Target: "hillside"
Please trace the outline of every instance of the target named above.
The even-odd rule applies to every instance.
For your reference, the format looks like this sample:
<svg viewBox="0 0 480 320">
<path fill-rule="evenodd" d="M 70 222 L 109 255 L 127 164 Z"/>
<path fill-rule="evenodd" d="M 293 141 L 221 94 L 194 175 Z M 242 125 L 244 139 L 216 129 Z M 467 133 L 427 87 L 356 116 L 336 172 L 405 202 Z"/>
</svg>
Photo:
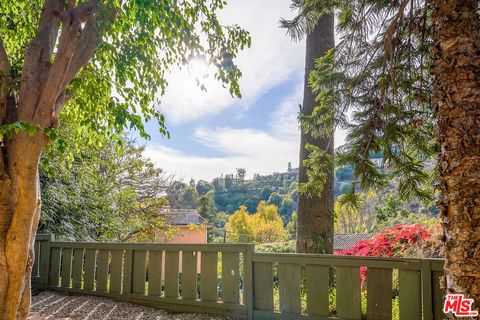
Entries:
<svg viewBox="0 0 480 320">
<path fill-rule="evenodd" d="M 297 191 L 298 177 L 298 168 L 293 168 L 289 165 L 285 172 L 277 172 L 267 175 L 254 174 L 252 179 L 245 179 L 246 169 L 237 169 L 237 174 L 227 174 L 216 178 L 209 182 L 202 180 L 196 182 L 192 179 L 189 184 L 176 181 L 169 190 L 168 197 L 171 206 L 179 208 L 194 208 L 198 206 L 198 199 L 205 197 L 212 197 L 215 207 L 215 211 L 231 214 L 242 205 L 246 206 L 249 212 L 253 213 L 261 200 L 265 200 L 269 203 L 277 206 L 284 221 L 288 221 L 291 215 L 297 208 L 298 195 Z M 351 185 L 353 177 L 351 168 L 337 168 L 334 188 L 336 196 L 347 191 Z"/>
<path fill-rule="evenodd" d="M 293 212 L 297 210 L 298 200 L 297 186 L 298 182 L 298 168 L 292 168 L 289 163 L 286 172 L 277 172 L 266 175 L 254 174 L 252 179 L 246 179 L 246 169 L 238 168 L 236 174 L 228 174 L 215 178 L 211 182 L 200 180 L 196 182 L 192 179 L 189 184 L 177 181 L 168 190 L 168 199 L 171 206 L 177 208 L 195 208 L 204 216 L 211 221 L 218 221 L 215 225 L 222 227 L 226 218 L 244 205 L 249 213 L 254 213 L 260 201 L 264 200 L 269 204 L 273 204 L 278 207 L 278 211 L 285 223 L 289 221 Z M 360 211 L 362 216 L 370 216 L 374 221 L 377 215 L 385 216 L 385 210 L 417 214 L 437 215 L 437 211 L 433 202 L 429 204 L 424 203 L 418 199 L 402 200 L 398 197 L 398 177 L 393 177 L 386 186 L 375 191 L 371 190 L 367 193 L 360 192 L 363 205 Z M 352 168 L 347 166 L 336 166 L 335 173 L 334 192 L 336 197 L 348 192 L 352 186 L 354 177 Z M 371 155 L 379 166 L 382 162 L 382 154 Z M 426 170 L 432 170 L 433 162 L 426 161 L 425 166 Z"/>
</svg>

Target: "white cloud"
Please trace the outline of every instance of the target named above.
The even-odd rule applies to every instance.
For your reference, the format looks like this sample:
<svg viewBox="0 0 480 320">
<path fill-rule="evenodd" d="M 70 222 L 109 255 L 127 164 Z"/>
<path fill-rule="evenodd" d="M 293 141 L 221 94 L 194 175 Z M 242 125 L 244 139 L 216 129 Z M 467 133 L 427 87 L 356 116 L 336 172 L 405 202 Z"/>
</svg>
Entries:
<svg viewBox="0 0 480 320">
<path fill-rule="evenodd" d="M 242 52 L 236 61 L 243 73 L 240 83 L 243 96 L 241 100 L 233 100 L 227 90 L 212 80 L 207 81 L 208 92 L 204 93 L 196 85 L 195 81 L 186 70 L 175 72 L 170 80 L 170 85 L 160 107 L 173 124 L 191 121 L 203 116 L 213 115 L 228 108 L 232 109 L 231 118 L 242 117 L 241 111 L 250 107 L 264 94 L 274 87 L 293 77 L 297 77 L 304 72 L 304 42 L 294 43 L 286 36 L 285 31 L 279 28 L 278 18 L 292 16 L 289 7 L 291 0 L 231 0 L 221 16 L 224 21 L 238 24 L 251 32 L 253 47 Z M 294 166 L 298 166 L 299 136 L 297 118 L 303 95 L 303 83 L 299 83 L 293 90 L 292 94 L 281 102 L 271 114 L 266 128 L 262 130 L 247 128 L 230 128 L 219 124 L 212 128 L 197 127 L 192 138 L 207 149 L 214 150 L 221 156 L 201 156 L 189 154 L 187 150 L 178 150 L 158 144 L 148 143 L 146 147 L 146 154 L 159 167 L 181 178 L 191 178 L 208 180 L 226 173 L 234 173 L 236 168 L 246 168 L 249 178 L 255 173 L 264 174 L 285 170 L 289 161 Z M 335 146 L 343 143 L 342 132 L 337 132 Z"/>
<path fill-rule="evenodd" d="M 252 39 L 252 47 L 241 52 L 236 60 L 243 74 L 240 84 L 243 97 L 241 100 L 233 99 L 225 88 L 213 80 L 206 80 L 207 93 L 201 91 L 196 84 L 195 80 L 189 75 L 187 70 L 176 71 L 171 75 L 166 93 L 162 100 L 160 108 L 173 123 L 190 121 L 202 116 L 217 113 L 227 108 L 237 107 L 241 110 L 250 106 L 263 94 L 276 85 L 286 80 L 296 72 L 302 72 L 304 61 L 304 42 L 296 43 L 290 40 L 278 23 L 280 17 L 287 17 L 292 15 L 289 8 L 290 0 L 232 0 L 220 14 L 220 19 L 231 25 L 235 23 L 250 31 Z"/>
<path fill-rule="evenodd" d="M 200 127 L 196 128 L 193 136 L 194 140 L 208 149 L 218 151 L 222 156 L 209 157 L 193 155 L 158 144 L 148 143 L 146 149 L 146 155 L 158 166 L 170 173 L 174 173 L 179 178 L 183 178 L 187 180 L 191 178 L 208 180 L 226 173 L 234 173 L 236 168 L 246 168 L 248 177 L 252 177 L 254 173 L 267 174 L 274 172 L 281 172 L 285 170 L 289 161 L 294 166 L 298 166 L 299 140 L 299 129 L 297 121 L 298 105 L 302 100 L 303 88 L 300 83 L 291 95 L 281 102 L 271 115 L 267 130 L 259 130 L 248 128 L 239 129 L 226 127 L 218 127 L 212 128 Z M 343 143 L 345 133 L 338 131 L 335 135 L 335 145 L 337 146 Z"/>
<path fill-rule="evenodd" d="M 195 136 L 201 143 L 210 148 L 224 152 L 226 156 L 214 157 L 205 157 L 189 155 L 179 151 L 160 145 L 147 145 L 146 155 L 160 167 L 171 173 L 186 179 L 190 178 L 210 180 L 215 177 L 225 173 L 234 173 L 236 168 L 246 168 L 249 178 L 255 173 L 267 174 L 286 170 L 288 162 L 295 163 L 298 153 L 298 139 L 282 139 L 262 131 L 249 129 L 217 128 L 212 129 L 200 128 L 195 131 Z"/>
<path fill-rule="evenodd" d="M 252 177 L 254 173 L 265 174 L 284 171 L 290 161 L 295 167 L 298 163 L 299 134 L 296 120 L 298 111 L 298 102 L 301 97 L 301 87 L 298 87 L 291 96 L 286 98 L 274 111 L 271 115 L 267 130 L 259 130 L 248 128 L 239 129 L 226 127 L 218 127 L 212 128 L 200 127 L 195 129 L 193 139 L 207 148 L 220 152 L 223 156 L 210 157 L 193 155 L 157 144 L 147 144 L 146 155 L 158 166 L 169 172 L 186 179 L 192 178 L 209 180 L 226 173 L 234 173 L 236 168 L 246 168 L 248 177 Z"/>
<path fill-rule="evenodd" d="M 281 136 L 285 136 L 289 137 L 294 136 L 298 136 L 299 128 L 298 117 L 299 111 L 299 104 L 301 104 L 303 99 L 303 83 L 298 83 L 292 95 L 289 96 L 282 102 L 280 104 L 273 113 L 271 123 L 272 130 L 276 135 Z"/>
</svg>

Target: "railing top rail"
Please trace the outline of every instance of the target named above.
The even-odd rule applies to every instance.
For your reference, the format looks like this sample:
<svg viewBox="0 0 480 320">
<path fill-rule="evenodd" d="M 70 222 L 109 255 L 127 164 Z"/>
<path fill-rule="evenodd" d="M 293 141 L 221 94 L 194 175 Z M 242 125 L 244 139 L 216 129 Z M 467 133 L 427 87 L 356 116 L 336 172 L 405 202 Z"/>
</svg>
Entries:
<svg viewBox="0 0 480 320">
<path fill-rule="evenodd" d="M 253 262 L 287 263 L 307 265 L 320 265 L 343 266 L 360 266 L 386 268 L 414 269 L 419 271 L 422 267 L 422 258 L 400 258 L 378 257 L 350 256 L 343 256 L 327 254 L 306 254 L 284 253 L 255 253 L 253 256 Z M 443 263 L 442 258 L 433 260 L 435 264 L 439 264 Z M 423 259 L 424 260 L 432 260 L 430 259 Z"/>
<path fill-rule="evenodd" d="M 56 248 L 64 247 L 67 248 L 80 248 L 93 249 L 116 250 L 127 250 L 132 249 L 136 250 L 169 251 L 193 251 L 216 252 L 245 252 L 249 247 L 253 247 L 253 244 L 243 244 L 238 243 L 232 244 L 174 244 L 152 243 L 123 243 L 101 242 L 79 242 L 57 241 L 51 242 L 51 247 Z"/>
<path fill-rule="evenodd" d="M 37 234 L 35 238 L 36 241 L 53 241 L 54 239 L 54 235 L 52 234 Z"/>
<path fill-rule="evenodd" d="M 430 258 L 432 259 L 428 259 L 431 263 L 431 267 L 432 271 L 444 272 L 444 267 L 445 261 L 444 259 L 434 258 Z"/>
</svg>

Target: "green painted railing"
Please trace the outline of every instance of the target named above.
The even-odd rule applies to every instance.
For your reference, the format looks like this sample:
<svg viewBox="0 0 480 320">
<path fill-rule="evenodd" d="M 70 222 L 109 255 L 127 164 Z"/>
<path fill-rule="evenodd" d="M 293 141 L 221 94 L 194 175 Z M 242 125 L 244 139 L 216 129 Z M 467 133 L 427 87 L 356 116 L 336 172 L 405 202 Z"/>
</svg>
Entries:
<svg viewBox="0 0 480 320">
<path fill-rule="evenodd" d="M 179 312 L 203 312 L 223 314 L 249 319 L 363 319 L 391 319 L 397 317 L 402 320 L 429 319 L 443 319 L 442 307 L 443 295 L 438 281 L 443 272 L 443 259 L 423 259 L 360 257 L 327 255 L 254 253 L 254 246 L 250 244 L 171 244 L 56 242 L 51 235 L 38 235 L 35 244 L 36 257 L 32 273 L 32 287 L 59 291 L 112 297 L 117 299 Z"/>
</svg>

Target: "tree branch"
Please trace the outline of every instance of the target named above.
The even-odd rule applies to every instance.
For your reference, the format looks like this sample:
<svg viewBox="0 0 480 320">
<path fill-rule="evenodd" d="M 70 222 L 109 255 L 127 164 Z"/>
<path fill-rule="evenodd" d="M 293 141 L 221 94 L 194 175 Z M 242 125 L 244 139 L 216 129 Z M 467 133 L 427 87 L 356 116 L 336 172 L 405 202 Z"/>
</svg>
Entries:
<svg viewBox="0 0 480 320">
<path fill-rule="evenodd" d="M 63 86 L 63 90 L 70 83 L 77 74 L 82 67 L 92 58 L 94 51 L 97 46 L 98 40 L 98 34 L 95 19 L 92 18 L 87 20 L 84 27 L 82 31 L 82 38 L 78 44 L 76 49 L 74 53 L 70 64 L 66 73 L 65 80 Z"/>
<path fill-rule="evenodd" d="M 9 88 L 11 80 L 10 78 L 11 74 L 11 68 L 10 64 L 4 43 L 2 37 L 0 37 L 0 124 L 3 124 L 7 111 L 7 98 L 9 94 Z"/>
<path fill-rule="evenodd" d="M 75 8 L 71 7 L 64 11 L 60 15 L 63 26 L 57 54 L 39 104 L 34 115 L 43 127 L 47 126 L 50 120 L 55 127 L 59 115 L 64 105 L 65 89 L 77 74 L 83 66 L 87 64 L 91 59 L 99 41 L 101 32 L 105 31 L 108 25 L 105 21 L 98 29 L 95 16 L 99 5 L 99 0 L 92 0 L 82 4 Z M 117 11 L 107 9 L 107 22 L 113 21 Z"/>
<path fill-rule="evenodd" d="M 3 77 L 11 75 L 10 74 L 10 65 L 8 57 L 4 43 L 2 37 L 0 37 L 0 77 Z"/>
<path fill-rule="evenodd" d="M 393 54 L 394 47 L 392 42 L 394 34 L 397 30 L 397 27 L 400 21 L 403 17 L 404 11 L 408 4 L 410 0 L 403 0 L 400 5 L 399 9 L 395 15 L 392 19 L 386 30 L 384 38 L 385 40 L 385 44 L 384 48 L 385 52 L 385 56 L 391 61 L 393 58 Z"/>
<path fill-rule="evenodd" d="M 85 3 L 83 8 L 80 6 L 76 9 L 81 16 L 85 16 L 85 12 L 91 12 L 91 15 L 86 17 L 84 29 L 82 31 L 82 39 L 78 45 L 66 76 L 65 87 L 67 86 L 69 82 L 73 79 L 82 67 L 85 66 L 92 57 L 102 34 L 107 30 L 109 22 L 113 22 L 117 13 L 117 11 L 112 8 L 105 8 L 106 13 L 104 18 L 104 22 L 98 27 L 93 12 L 89 11 L 93 8 L 98 7 L 98 0 L 93 0 L 88 3 Z"/>
<path fill-rule="evenodd" d="M 81 4 L 74 9 L 74 13 L 81 21 L 85 21 L 92 16 L 93 13 L 95 12 L 99 5 L 100 0 L 91 0 L 89 1 Z"/>
<path fill-rule="evenodd" d="M 33 121 L 43 127 L 50 126 L 55 108 L 59 108 L 59 103 L 58 98 L 61 96 L 66 85 L 66 75 L 77 47 L 82 38 L 82 21 L 76 16 L 75 12 L 76 8 L 69 8 L 62 12 L 60 16 L 62 20 L 62 30 L 55 59 L 49 71 L 48 77 L 42 92 L 38 103 L 32 116 Z"/>
<path fill-rule="evenodd" d="M 18 110 L 18 116 L 19 120 L 30 121 L 32 115 L 34 111 L 43 88 L 51 66 L 50 60 L 54 50 L 58 35 L 60 23 L 59 15 L 64 8 L 61 0 L 45 0 L 41 15 L 38 29 L 35 37 L 30 44 L 26 52 L 20 87 Z"/>
</svg>

